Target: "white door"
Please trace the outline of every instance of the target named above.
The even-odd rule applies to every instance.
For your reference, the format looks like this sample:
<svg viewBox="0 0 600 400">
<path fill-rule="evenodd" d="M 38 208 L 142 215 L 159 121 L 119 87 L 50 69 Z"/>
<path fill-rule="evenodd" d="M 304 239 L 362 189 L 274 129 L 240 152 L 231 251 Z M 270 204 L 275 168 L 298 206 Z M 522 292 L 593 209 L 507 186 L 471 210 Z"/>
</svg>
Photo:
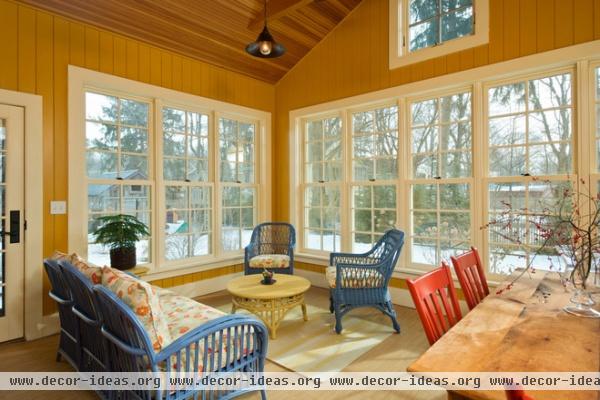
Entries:
<svg viewBox="0 0 600 400">
<path fill-rule="evenodd" d="M 23 337 L 24 321 L 24 222 L 24 108 L 0 104 L 0 254 L 0 342 Z"/>
</svg>

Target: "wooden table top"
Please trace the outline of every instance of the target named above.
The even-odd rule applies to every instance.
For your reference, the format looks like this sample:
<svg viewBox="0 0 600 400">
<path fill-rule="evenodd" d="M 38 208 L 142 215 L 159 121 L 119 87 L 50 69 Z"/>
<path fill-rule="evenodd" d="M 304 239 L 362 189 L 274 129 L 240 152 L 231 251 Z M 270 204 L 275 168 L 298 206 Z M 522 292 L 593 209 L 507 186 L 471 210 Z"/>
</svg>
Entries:
<svg viewBox="0 0 600 400">
<path fill-rule="evenodd" d="M 274 274 L 273 278 L 277 281 L 271 285 L 264 285 L 259 282 L 263 279 L 262 274 L 255 274 L 238 277 L 232 280 L 227 285 L 227 289 L 232 295 L 240 297 L 263 300 L 273 299 L 287 297 L 297 295 L 306 292 L 311 286 L 310 281 L 302 277 L 285 274 Z"/>
<path fill-rule="evenodd" d="M 525 275 L 515 282 L 514 286 L 500 295 L 492 294 L 470 312 L 407 369 L 412 372 L 502 372 L 506 371 L 525 372 L 568 372 L 572 371 L 589 372 L 600 372 L 600 320 L 573 316 L 561 310 L 568 303 L 571 296 L 562 285 L 557 273 L 537 271 L 533 274 Z M 536 391 L 531 393 L 536 400 L 549 399 L 600 399 L 596 391 Z M 504 391 L 457 391 L 461 396 L 474 399 L 505 399 Z"/>
</svg>

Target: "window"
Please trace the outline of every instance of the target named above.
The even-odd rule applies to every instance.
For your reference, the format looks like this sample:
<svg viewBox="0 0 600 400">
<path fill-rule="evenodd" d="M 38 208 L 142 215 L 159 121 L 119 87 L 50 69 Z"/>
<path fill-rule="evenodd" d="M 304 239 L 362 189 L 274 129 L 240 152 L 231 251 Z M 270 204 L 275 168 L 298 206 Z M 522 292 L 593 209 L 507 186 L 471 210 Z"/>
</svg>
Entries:
<svg viewBox="0 0 600 400">
<path fill-rule="evenodd" d="M 489 0 L 390 0 L 389 59 L 390 69 L 453 53 L 487 43 L 489 35 Z"/>
<path fill-rule="evenodd" d="M 385 231 L 395 226 L 397 221 L 396 204 L 397 193 L 396 180 L 398 176 L 398 106 L 391 106 L 352 113 L 352 161 L 353 171 L 352 204 L 352 251 L 363 252 L 369 250 Z"/>
<path fill-rule="evenodd" d="M 134 215 L 149 226 L 150 235 L 137 243 L 137 262 L 149 267 L 151 272 L 165 272 L 181 268 L 206 269 L 230 260 L 234 263 L 239 262 L 254 226 L 260 221 L 270 219 L 269 201 L 270 151 L 268 136 L 270 121 L 268 113 L 93 72 L 73 67 L 70 71 L 70 87 L 82 89 L 69 92 L 69 126 L 81 126 L 85 130 L 70 129 L 69 146 L 69 247 L 96 264 L 110 264 L 109 249 L 95 243 L 93 233 L 98 226 L 98 217 L 121 213 Z M 87 226 L 75 221 L 88 220 Z M 83 184 L 84 190 L 76 189 Z"/>
<path fill-rule="evenodd" d="M 571 173 L 572 168 L 571 145 L 572 106 L 571 101 L 571 74 L 561 74 L 553 76 L 498 86 L 488 89 L 489 109 L 489 137 L 490 153 L 489 172 L 490 176 L 547 175 Z"/>
<path fill-rule="evenodd" d="M 149 169 L 150 162 L 149 139 L 151 105 L 146 102 L 92 92 L 86 92 L 86 148 L 88 187 L 88 227 L 87 231 L 88 257 L 91 262 L 101 265 L 110 263 L 109 251 L 101 245 L 95 244 L 93 232 L 99 226 L 98 217 L 123 213 L 133 215 L 151 227 L 152 215 L 151 184 Z M 146 238 L 137 243 L 137 258 L 139 263 L 151 263 L 151 238 Z"/>
<path fill-rule="evenodd" d="M 162 109 L 163 133 L 163 179 L 167 181 L 202 182 L 208 181 L 208 166 L 209 142 L 208 115 L 166 107 Z"/>
<path fill-rule="evenodd" d="M 388 229 L 395 227 L 397 219 L 396 214 L 396 185 L 365 185 L 353 187 L 353 208 L 352 213 L 353 217 L 352 246 L 354 252 L 365 252 L 372 248 L 372 246 L 383 234 Z"/>
<path fill-rule="evenodd" d="M 593 89 L 594 107 L 592 112 L 595 112 L 593 120 L 595 123 L 592 127 L 592 132 L 594 132 L 595 150 L 595 157 L 596 161 L 593 169 L 591 170 L 594 172 L 600 172 L 600 67 L 596 67 L 594 70 L 594 79 L 593 77 L 594 84 Z"/>
<path fill-rule="evenodd" d="M 492 279 L 529 263 L 537 268 L 559 268 L 565 264 L 557 248 L 535 255 L 546 239 L 534 222 L 541 212 L 551 214 L 567 190 L 589 186 L 594 197 L 600 182 L 600 58 L 582 46 L 558 52 L 538 62 L 539 55 L 453 75 L 292 111 L 289 117 L 299 129 L 294 132 L 292 158 L 290 209 L 291 221 L 304 233 L 297 246 L 298 260 L 307 255 L 311 261 L 322 258 L 324 264 L 333 247 L 329 232 L 336 231 L 335 252 L 365 252 L 388 228 L 395 227 L 405 232 L 405 243 L 398 265 L 403 271 L 421 273 L 434 267 L 473 246 L 477 247 Z M 511 225 L 481 230 L 489 221 L 503 220 L 509 204 Z M 335 163 L 335 177 L 322 178 L 329 162 Z M 342 149 L 331 158 L 322 157 L 324 149 Z M 336 128 L 334 137 L 326 135 L 333 120 Z M 587 209 L 585 204 L 578 204 L 581 210 Z"/>
<path fill-rule="evenodd" d="M 256 196 L 254 159 L 255 161 L 255 148 L 256 126 L 252 123 L 245 122 L 227 118 L 219 118 L 219 150 L 221 194 L 223 208 L 222 215 L 222 232 L 221 241 L 223 251 L 231 251 L 240 250 L 248 244 L 256 221 L 255 212 Z"/>
<path fill-rule="evenodd" d="M 441 260 L 468 249 L 471 237 L 471 213 L 470 200 L 472 168 L 472 145 L 471 92 L 462 92 L 441 97 L 431 98 L 411 103 L 411 146 L 412 158 L 411 201 L 410 217 L 411 225 L 410 244 L 411 264 L 437 266 Z"/>
<path fill-rule="evenodd" d="M 495 273 L 507 272 L 516 266 L 532 261 L 533 253 L 539 246 L 539 239 L 535 235 L 535 230 L 526 223 L 527 216 L 555 202 L 566 185 L 570 185 L 570 177 L 573 173 L 572 136 L 572 73 L 561 73 L 527 80 L 515 81 L 493 86 L 487 89 L 488 116 L 487 120 L 489 153 L 488 162 L 488 210 L 487 220 L 493 220 L 510 205 L 514 213 L 521 215 L 511 227 L 511 236 L 519 238 L 520 244 L 509 241 L 503 235 L 491 230 L 488 234 L 490 270 Z M 559 255 L 550 253 L 535 260 L 537 267 L 549 266 L 552 259 Z"/>
<path fill-rule="evenodd" d="M 354 181 L 369 181 L 395 179 L 398 175 L 398 108 L 394 106 L 362 112 L 353 113 L 353 175 Z"/>
<path fill-rule="evenodd" d="M 164 227 L 165 247 L 165 260 L 172 261 L 211 254 L 212 222 L 212 185 L 208 184 L 209 172 L 209 138 L 208 115 L 164 106 L 162 110 L 163 136 L 162 146 L 163 152 L 163 165 L 162 172 L 165 185 L 165 223 Z"/>
<path fill-rule="evenodd" d="M 415 51 L 424 48 L 438 45 L 446 41 L 473 34 L 474 28 L 474 15 L 473 0 L 410 0 L 408 8 L 409 23 L 408 32 L 409 51 Z"/>
<path fill-rule="evenodd" d="M 342 166 L 342 122 L 340 117 L 330 117 L 306 122 L 304 140 L 304 178 L 305 182 L 304 189 L 304 245 L 306 249 L 326 251 L 339 251 L 341 247 L 341 219 L 340 221 Z"/>
</svg>

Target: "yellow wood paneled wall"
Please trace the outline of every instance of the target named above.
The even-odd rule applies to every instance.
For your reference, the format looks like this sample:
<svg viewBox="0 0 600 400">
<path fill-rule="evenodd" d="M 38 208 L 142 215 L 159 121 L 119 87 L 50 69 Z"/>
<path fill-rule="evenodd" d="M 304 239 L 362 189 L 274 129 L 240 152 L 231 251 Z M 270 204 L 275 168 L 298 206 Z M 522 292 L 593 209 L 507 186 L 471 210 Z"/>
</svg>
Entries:
<svg viewBox="0 0 600 400">
<path fill-rule="evenodd" d="M 486 45 L 392 70 L 388 66 L 388 0 L 363 0 L 361 4 L 283 78 L 276 85 L 276 133 L 274 137 L 274 154 L 287 154 L 289 134 L 289 111 L 294 109 L 442 75 L 592 40 L 600 39 L 600 0 L 490 0 L 490 41 Z M 279 163 L 273 170 L 273 179 L 275 184 L 273 202 L 274 206 L 273 215 L 277 220 L 289 220 L 289 171 L 287 163 Z"/>
<path fill-rule="evenodd" d="M 274 111 L 274 86 L 269 84 L 133 40 L 52 14 L 9 0 L 0 0 L 0 88 L 43 95 L 44 129 L 43 149 L 44 161 L 44 239 L 43 248 L 44 256 L 50 255 L 55 249 L 67 251 L 67 217 L 63 215 L 49 215 L 50 200 L 66 200 L 68 196 L 67 177 L 68 166 L 67 159 L 67 66 L 70 64 L 172 89 L 272 112 Z M 44 314 L 54 311 L 53 302 L 44 300 Z M 46 283 L 44 293 L 49 288 Z"/>
</svg>

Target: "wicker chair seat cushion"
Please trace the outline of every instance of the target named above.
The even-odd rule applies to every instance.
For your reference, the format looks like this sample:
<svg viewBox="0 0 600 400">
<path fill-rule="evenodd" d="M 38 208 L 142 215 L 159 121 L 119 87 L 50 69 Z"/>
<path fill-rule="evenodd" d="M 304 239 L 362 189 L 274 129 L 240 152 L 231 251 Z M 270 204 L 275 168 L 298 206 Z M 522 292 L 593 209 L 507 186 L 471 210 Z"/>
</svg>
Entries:
<svg viewBox="0 0 600 400">
<path fill-rule="evenodd" d="M 160 303 L 172 340 L 175 340 L 191 330 L 211 320 L 221 317 L 227 314 L 219 310 L 195 301 L 194 300 L 163 289 L 158 289 L 158 294 Z"/>
<path fill-rule="evenodd" d="M 249 260 L 249 264 L 251 268 L 265 268 L 269 269 L 278 268 L 288 268 L 290 264 L 290 258 L 288 255 L 278 254 L 264 254 L 253 257 Z"/>
<path fill-rule="evenodd" d="M 167 320 L 164 316 L 160 303 L 156 288 L 145 282 L 137 279 L 121 271 L 104 266 L 102 274 L 102 285 L 117 295 L 124 303 L 128 305 L 135 314 L 148 334 L 155 353 L 160 351 L 174 340 L 170 334 Z"/>
<path fill-rule="evenodd" d="M 163 312 L 167 321 L 172 340 L 175 340 L 184 335 L 189 331 L 212 320 L 228 314 L 221 311 L 183 296 L 178 295 L 170 291 L 162 289 L 158 289 L 159 298 Z M 229 341 L 226 333 L 221 336 L 215 336 L 216 346 L 209 342 L 208 352 L 210 356 L 218 357 L 218 353 L 221 352 L 222 361 L 220 367 L 224 368 L 231 357 L 227 357 L 228 349 L 228 344 L 233 347 L 237 347 L 239 353 L 241 348 L 244 355 L 254 348 L 251 334 L 248 342 L 245 339 L 243 344 L 236 344 L 228 343 Z M 198 355 L 198 360 L 197 364 L 199 372 L 203 372 L 204 348 L 204 343 L 202 343 Z M 190 346 L 190 353 L 191 359 L 189 363 L 189 368 L 193 369 L 195 354 L 195 343 Z M 186 352 L 182 352 L 181 357 L 182 370 L 185 370 L 188 365 Z M 171 368 L 177 371 L 177 359 L 174 355 L 170 360 L 172 364 Z M 166 369 L 163 362 L 161 369 Z"/>
<path fill-rule="evenodd" d="M 346 270 L 342 276 L 342 286 L 346 288 L 370 288 L 381 287 L 383 284 L 384 276 L 376 270 L 370 270 L 360 269 L 356 269 Z M 326 270 L 326 278 L 331 289 L 336 287 L 336 266 L 329 266 Z"/>
<path fill-rule="evenodd" d="M 92 264 L 88 262 L 82 258 L 76 253 L 69 254 L 63 253 L 59 251 L 55 251 L 51 258 L 58 261 L 66 261 L 70 263 L 74 266 L 88 278 L 94 284 L 100 284 L 102 279 L 102 267 L 97 266 Z"/>
</svg>

